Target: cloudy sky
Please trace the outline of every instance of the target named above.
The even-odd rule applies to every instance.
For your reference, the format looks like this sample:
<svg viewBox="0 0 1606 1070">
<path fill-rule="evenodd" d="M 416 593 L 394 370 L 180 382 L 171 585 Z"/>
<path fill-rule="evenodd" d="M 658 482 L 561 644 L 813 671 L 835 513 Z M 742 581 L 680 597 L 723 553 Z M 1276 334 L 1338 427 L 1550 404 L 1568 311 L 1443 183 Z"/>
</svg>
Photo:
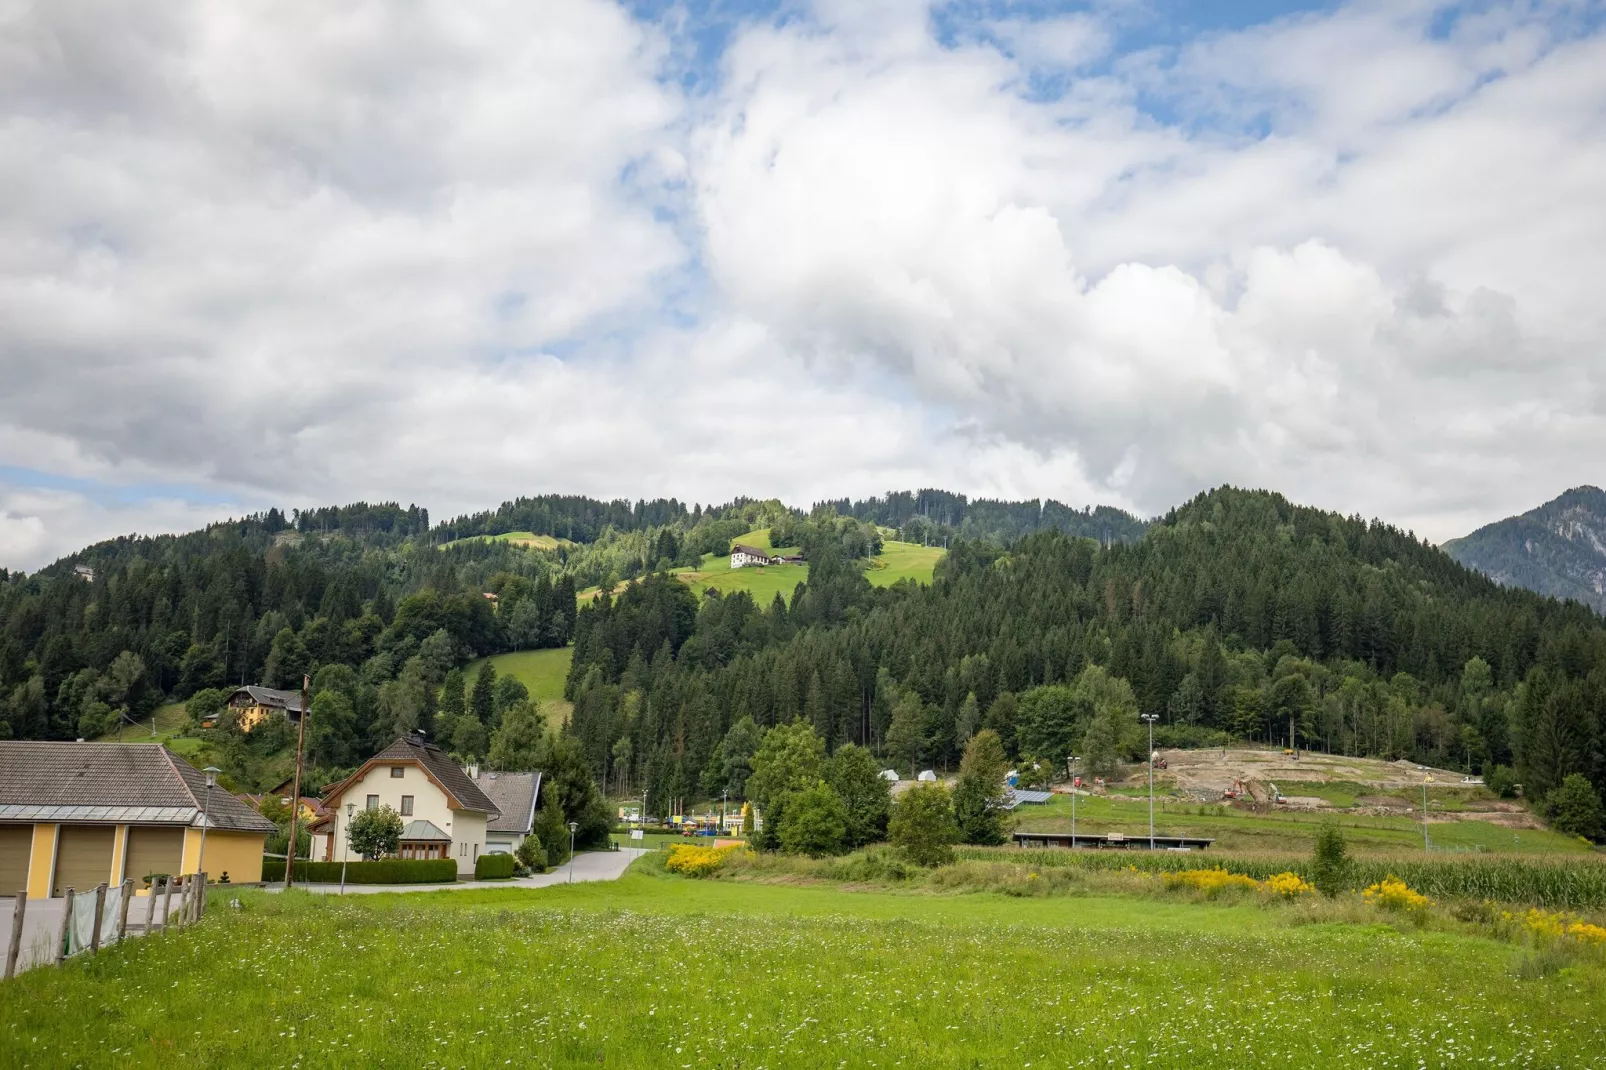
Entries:
<svg viewBox="0 0 1606 1070">
<path fill-rule="evenodd" d="M 425 504 L 437 518 L 544 491 L 709 501 L 776 494 L 794 503 L 932 484 L 968 493 L 1114 504 L 1152 515 L 1218 482 L 1275 488 L 1302 502 L 1391 520 L 1441 540 L 1606 476 L 1606 5 L 1588 0 L 1490 4 L 984 0 L 545 0 L 331 3 L 326 0 L 0 0 L 0 565 L 32 569 L 93 540 L 130 531 L 180 530 L 259 508 L 388 499 Z"/>
</svg>

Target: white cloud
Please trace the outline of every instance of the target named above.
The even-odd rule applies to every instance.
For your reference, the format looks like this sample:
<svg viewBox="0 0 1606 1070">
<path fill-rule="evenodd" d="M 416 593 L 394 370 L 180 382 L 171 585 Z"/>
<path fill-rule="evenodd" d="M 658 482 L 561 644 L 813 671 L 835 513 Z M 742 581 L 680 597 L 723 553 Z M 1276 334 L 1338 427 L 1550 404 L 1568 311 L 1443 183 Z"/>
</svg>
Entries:
<svg viewBox="0 0 1606 1070">
<path fill-rule="evenodd" d="M 1380 515 L 1444 538 L 1588 480 L 1606 443 L 1606 312 L 1593 289 L 1606 266 L 1606 38 L 1576 35 L 1567 4 L 1507 4 L 1445 23 L 1434 5 L 1362 3 L 1102 62 L 1127 11 L 967 24 L 945 48 L 919 0 L 830 2 L 733 36 L 714 95 L 687 99 L 666 76 L 695 26 L 646 26 L 605 0 L 552 0 L 534 5 L 115 4 L 23 5 L 0 20 L 0 465 L 107 486 L 181 486 L 238 509 L 395 497 L 445 515 L 544 490 L 717 501 L 738 493 L 808 500 L 918 485 L 1158 511 L 1217 481 L 1269 486 L 1320 506 Z M 20 475 L 0 491 L 0 563 L 34 566 L 104 534 L 197 525 L 235 508 L 190 504 L 157 490 L 143 504 L 101 506 L 116 495 L 30 490 Z M 1040 96 L 1042 74 L 1063 78 L 1063 96 Z"/>
</svg>

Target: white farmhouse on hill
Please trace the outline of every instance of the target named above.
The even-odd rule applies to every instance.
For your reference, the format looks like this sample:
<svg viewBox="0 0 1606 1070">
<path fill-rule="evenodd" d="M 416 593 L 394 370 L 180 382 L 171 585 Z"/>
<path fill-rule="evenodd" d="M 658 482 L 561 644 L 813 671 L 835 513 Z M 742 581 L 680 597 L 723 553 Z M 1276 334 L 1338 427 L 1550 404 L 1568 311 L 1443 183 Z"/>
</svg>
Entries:
<svg viewBox="0 0 1606 1070">
<path fill-rule="evenodd" d="M 767 565 L 800 564 L 804 561 L 802 555 L 781 555 L 766 552 L 745 544 L 735 544 L 731 549 L 730 568 L 735 569 L 748 565 Z"/>
</svg>

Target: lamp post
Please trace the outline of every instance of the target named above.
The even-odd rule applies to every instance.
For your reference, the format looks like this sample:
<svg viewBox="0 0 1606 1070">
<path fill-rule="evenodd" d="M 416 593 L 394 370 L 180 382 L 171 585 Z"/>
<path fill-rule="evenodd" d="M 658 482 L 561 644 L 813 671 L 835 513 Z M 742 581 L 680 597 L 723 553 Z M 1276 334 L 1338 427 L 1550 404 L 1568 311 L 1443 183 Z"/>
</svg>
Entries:
<svg viewBox="0 0 1606 1070">
<path fill-rule="evenodd" d="M 728 831 L 727 826 L 728 792 L 726 788 L 722 793 L 722 803 L 720 829 L 720 833 L 724 834 Z"/>
<path fill-rule="evenodd" d="M 1149 768 L 1149 846 L 1151 851 L 1155 848 L 1153 779 L 1154 769 L 1153 726 L 1159 717 L 1155 714 L 1141 714 L 1139 718 L 1148 725 L 1149 733 L 1149 747 L 1150 753 L 1148 762 Z"/>
<path fill-rule="evenodd" d="M 208 766 L 203 770 L 206 776 L 202 815 L 202 831 L 199 848 L 199 855 L 197 865 L 197 873 L 204 873 L 204 855 L 206 843 L 207 831 L 210 822 L 209 815 L 209 806 L 211 789 L 217 784 L 217 774 L 222 771 L 214 766 Z"/>
<path fill-rule="evenodd" d="M 1071 754 L 1067 759 L 1068 774 L 1071 781 L 1070 785 L 1072 801 L 1072 823 L 1071 833 L 1072 837 L 1071 848 L 1076 847 L 1077 819 L 1077 787 L 1074 771 L 1075 763 L 1079 760 L 1077 756 Z"/>
<path fill-rule="evenodd" d="M 340 889 L 340 894 L 344 895 L 344 887 L 346 880 L 346 869 L 349 858 L 351 834 L 351 823 L 354 817 L 355 803 L 349 801 L 346 805 L 347 823 L 345 832 L 347 841 L 342 854 L 342 873 Z"/>
<path fill-rule="evenodd" d="M 1423 799 L 1423 809 L 1422 813 L 1423 819 L 1424 847 L 1425 854 L 1430 852 L 1430 846 L 1428 822 L 1428 783 L 1432 781 L 1432 774 L 1426 774 L 1422 785 Z"/>
<path fill-rule="evenodd" d="M 575 836 L 578 826 L 577 822 L 572 821 L 568 823 L 568 828 L 571 834 L 571 853 L 569 861 L 569 868 L 568 883 L 573 884 L 574 864 L 574 848 Z"/>
</svg>

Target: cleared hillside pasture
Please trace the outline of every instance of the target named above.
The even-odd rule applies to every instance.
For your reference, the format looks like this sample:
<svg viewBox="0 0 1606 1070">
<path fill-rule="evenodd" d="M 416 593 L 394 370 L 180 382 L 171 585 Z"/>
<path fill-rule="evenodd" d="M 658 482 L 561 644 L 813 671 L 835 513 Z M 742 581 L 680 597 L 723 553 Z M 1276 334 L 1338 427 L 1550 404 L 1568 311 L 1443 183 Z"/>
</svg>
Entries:
<svg viewBox="0 0 1606 1070">
<path fill-rule="evenodd" d="M 533 699 L 543 703 L 558 703 L 568 707 L 563 701 L 563 693 L 573 656 L 573 647 L 519 651 L 478 659 L 468 664 L 463 671 L 465 681 L 471 686 L 482 665 L 488 661 L 499 675 L 511 675 L 522 682 Z"/>
<path fill-rule="evenodd" d="M 554 536 L 526 531 L 515 531 L 491 535 L 472 536 L 439 544 L 441 549 L 473 541 L 481 541 L 504 542 L 525 548 L 549 551 L 557 549 L 561 545 L 575 545 L 568 540 L 555 538 Z"/>
<path fill-rule="evenodd" d="M 14 1065 L 120 1066 L 154 1059 L 168 1065 L 341 1067 L 348 1066 L 597 1066 L 848 1067 L 1353 1065 L 1411 1068 L 1474 1059 L 1500 1065 L 1593 1066 L 1606 1039 L 1598 1009 L 1606 992 L 1601 967 L 1592 963 L 1516 981 L 1514 947 L 1484 937 L 1382 924 L 1289 924 L 1294 910 L 1129 897 L 1021 898 L 995 894 L 901 895 L 818 887 L 740 884 L 633 873 L 615 883 L 404 896 L 326 896 L 237 892 L 238 910 L 216 905 L 201 926 L 121 946 L 10 982 L 0 1006 L 0 1036 Z"/>
<path fill-rule="evenodd" d="M 136 723 L 123 723 L 119 730 L 110 731 L 97 739 L 101 742 L 160 742 L 171 743 L 172 739 L 188 725 L 189 716 L 184 703 L 174 702 L 159 706 L 151 716 Z"/>
<path fill-rule="evenodd" d="M 871 584 L 880 587 L 890 586 L 904 579 L 927 584 L 932 582 L 935 566 L 946 552 L 940 547 L 930 547 L 915 543 L 884 540 L 881 554 L 874 559 L 866 574 Z"/>
</svg>

